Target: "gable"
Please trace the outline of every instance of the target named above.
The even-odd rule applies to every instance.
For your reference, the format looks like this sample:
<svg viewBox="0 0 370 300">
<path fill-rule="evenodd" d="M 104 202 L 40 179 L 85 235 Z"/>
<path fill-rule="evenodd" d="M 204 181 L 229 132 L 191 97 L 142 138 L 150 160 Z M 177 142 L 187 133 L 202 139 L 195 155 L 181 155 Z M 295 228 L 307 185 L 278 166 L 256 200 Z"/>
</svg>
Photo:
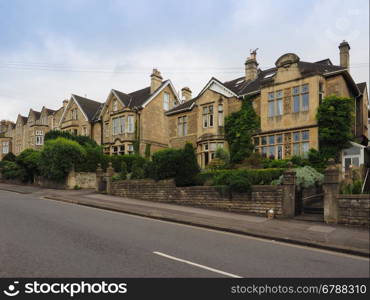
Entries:
<svg viewBox="0 0 370 300">
<path fill-rule="evenodd" d="M 88 121 L 88 119 L 87 117 L 76 100 L 75 100 L 73 96 L 72 96 L 68 103 L 66 108 L 63 113 L 58 125 L 60 127 L 63 122 L 65 121 L 66 117 L 70 114 L 72 109 L 77 108 L 79 112 L 83 115 L 86 121 Z"/>
<path fill-rule="evenodd" d="M 214 78 L 212 78 L 206 85 L 199 94 L 198 97 L 204 93 L 207 89 L 209 89 L 224 96 L 228 98 L 231 97 L 236 97 L 237 95 L 232 91 L 222 84 L 221 82 Z"/>
</svg>

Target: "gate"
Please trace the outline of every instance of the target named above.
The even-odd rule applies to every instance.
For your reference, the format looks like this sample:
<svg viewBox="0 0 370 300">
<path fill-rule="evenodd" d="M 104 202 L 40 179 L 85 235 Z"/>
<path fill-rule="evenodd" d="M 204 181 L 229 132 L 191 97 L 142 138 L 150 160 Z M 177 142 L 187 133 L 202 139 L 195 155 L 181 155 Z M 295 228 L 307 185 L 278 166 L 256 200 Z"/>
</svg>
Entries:
<svg viewBox="0 0 370 300">
<path fill-rule="evenodd" d="M 300 189 L 296 188 L 295 203 L 295 215 L 299 217 L 304 217 L 301 219 L 305 219 L 315 221 L 323 221 L 323 216 L 324 212 L 323 205 L 324 195 L 322 186 L 316 186 L 308 188 L 304 189 L 304 188 Z"/>
</svg>

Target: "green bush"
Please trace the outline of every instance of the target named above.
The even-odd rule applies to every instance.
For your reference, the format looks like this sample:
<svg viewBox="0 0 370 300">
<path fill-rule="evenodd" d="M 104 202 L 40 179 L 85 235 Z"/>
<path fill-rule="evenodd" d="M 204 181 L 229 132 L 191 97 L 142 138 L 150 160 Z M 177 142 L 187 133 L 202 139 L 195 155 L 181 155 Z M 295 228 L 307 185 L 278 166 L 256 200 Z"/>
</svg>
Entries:
<svg viewBox="0 0 370 300">
<path fill-rule="evenodd" d="M 52 130 L 45 134 L 45 141 L 56 139 L 60 137 L 71 140 L 75 141 L 81 145 L 83 146 L 86 145 L 94 146 L 98 146 L 96 142 L 88 136 L 74 135 L 66 131 Z"/>
<path fill-rule="evenodd" d="M 142 169 L 147 160 L 144 158 L 140 156 L 135 154 L 134 155 L 130 155 L 124 154 L 126 155 L 114 155 L 109 157 L 110 160 L 115 171 L 116 172 L 121 172 L 121 168 L 122 162 L 125 162 L 127 167 L 127 172 L 131 174 L 132 170 L 134 162 L 138 162 L 137 163 Z"/>
<path fill-rule="evenodd" d="M 145 177 L 145 173 L 144 169 L 137 164 L 134 164 L 132 169 L 131 178 L 132 179 L 144 179 Z"/>
<path fill-rule="evenodd" d="M 22 181 L 27 181 L 27 175 L 24 169 L 16 163 L 11 161 L 2 161 L 2 174 L 5 179 L 18 179 Z"/>
<path fill-rule="evenodd" d="M 24 172 L 25 176 L 24 180 L 33 184 L 35 176 L 40 175 L 40 162 L 41 152 L 33 149 L 27 149 L 22 152 L 16 157 L 16 162 L 20 167 L 24 169 Z"/>
<path fill-rule="evenodd" d="M 146 161 L 143 167 L 144 173 L 144 178 L 155 178 L 154 165 L 152 161 Z"/>
<path fill-rule="evenodd" d="M 311 167 L 315 168 L 318 172 L 322 173 L 325 169 L 327 166 L 327 160 L 323 154 L 319 151 L 315 149 L 310 149 L 308 153 L 308 162 Z"/>
<path fill-rule="evenodd" d="M 11 152 L 10 152 L 4 156 L 2 160 L 3 161 L 10 161 L 15 162 L 16 158 L 16 156 Z"/>
<path fill-rule="evenodd" d="M 232 193 L 232 192 L 243 193 L 250 192 L 251 188 L 251 184 L 249 180 L 249 178 L 245 172 L 220 172 L 220 173 L 216 175 L 213 179 L 213 185 L 216 186 L 221 186 L 228 191 Z"/>
<path fill-rule="evenodd" d="M 296 184 L 298 188 L 298 189 L 311 187 L 320 184 L 322 184 L 324 177 L 324 175 L 320 173 L 313 168 L 309 166 L 303 166 L 305 167 L 300 167 L 292 169 L 296 172 Z M 279 184 L 283 183 L 282 182 L 283 178 L 281 175 L 280 178 L 273 183 Z"/>
<path fill-rule="evenodd" d="M 126 180 L 127 178 L 128 171 L 127 168 L 127 164 L 123 161 L 122 160 L 120 173 L 120 177 L 122 180 Z"/>
<path fill-rule="evenodd" d="M 175 178 L 177 173 L 178 165 L 181 159 L 181 150 L 175 149 L 166 149 L 155 152 L 152 157 L 153 167 L 153 179 L 158 180 L 173 178 Z"/>
<path fill-rule="evenodd" d="M 233 170 L 220 170 L 203 172 L 198 175 L 198 179 L 199 183 L 206 183 L 207 181 L 214 185 L 214 179 L 222 174 L 225 178 L 229 176 L 232 177 L 239 177 L 246 178 L 248 182 L 252 185 L 266 185 L 270 184 L 274 180 L 279 179 L 283 172 L 283 169 L 237 169 Z"/>
<path fill-rule="evenodd" d="M 175 180 L 176 186 L 187 186 L 194 185 L 196 176 L 200 171 L 199 165 L 198 165 L 197 161 L 194 146 L 190 143 L 186 143 L 184 149 L 180 151 L 179 161 L 177 162 L 176 169 L 176 173 Z"/>
<path fill-rule="evenodd" d="M 83 160 L 76 165 L 76 171 L 85 172 L 95 172 L 97 168 L 99 163 L 103 165 L 104 163 L 104 156 L 102 148 L 99 146 L 95 146 L 91 144 L 84 144 L 83 147 L 85 152 L 85 156 Z"/>
<path fill-rule="evenodd" d="M 351 184 L 343 184 L 340 189 L 340 193 L 343 194 L 362 194 L 362 186 L 363 182 L 360 180 L 356 180 Z"/>
<path fill-rule="evenodd" d="M 82 146 L 75 141 L 74 141 L 59 137 L 59 138 L 46 141 L 41 153 L 40 162 L 40 167 L 42 175 L 47 178 L 51 180 L 58 181 L 63 181 L 66 177 L 71 169 L 75 166 L 82 162 L 85 157 L 86 152 Z"/>
</svg>

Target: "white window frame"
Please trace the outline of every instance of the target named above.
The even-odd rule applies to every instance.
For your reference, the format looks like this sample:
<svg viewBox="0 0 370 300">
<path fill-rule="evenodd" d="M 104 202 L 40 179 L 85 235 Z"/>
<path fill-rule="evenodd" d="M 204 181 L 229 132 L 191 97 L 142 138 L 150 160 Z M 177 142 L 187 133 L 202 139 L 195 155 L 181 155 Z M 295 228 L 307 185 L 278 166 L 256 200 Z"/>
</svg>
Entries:
<svg viewBox="0 0 370 300">
<path fill-rule="evenodd" d="M 165 92 L 164 91 L 163 98 L 163 108 L 166 112 L 167 111 L 170 109 L 170 97 L 169 93 Z"/>
<path fill-rule="evenodd" d="M 128 115 L 127 118 L 127 131 L 125 132 L 130 133 L 134 133 L 135 130 L 134 117 L 133 115 Z"/>
<path fill-rule="evenodd" d="M 4 154 L 8 154 L 9 152 L 9 141 L 5 142 L 2 142 L 2 153 Z"/>
</svg>

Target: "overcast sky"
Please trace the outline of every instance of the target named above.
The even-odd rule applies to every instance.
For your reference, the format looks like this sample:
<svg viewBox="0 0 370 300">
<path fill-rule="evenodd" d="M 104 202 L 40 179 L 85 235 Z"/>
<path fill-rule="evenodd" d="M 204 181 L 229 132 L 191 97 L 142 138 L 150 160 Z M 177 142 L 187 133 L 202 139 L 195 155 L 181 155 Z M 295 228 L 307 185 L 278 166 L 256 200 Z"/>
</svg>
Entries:
<svg viewBox="0 0 370 300">
<path fill-rule="evenodd" d="M 351 72 L 356 82 L 369 81 L 369 0 L 279 0 L 228 0 L 147 1 L 139 0 L 0 0 L 0 119 L 15 120 L 18 113 L 27 115 L 30 108 L 40 111 L 43 105 L 53 109 L 60 107 L 62 100 L 75 93 L 104 103 L 112 87 L 127 93 L 149 85 L 152 67 L 158 68 L 165 79 L 171 79 L 177 90 L 189 85 L 195 96 L 213 75 L 224 82 L 242 76 L 244 72 L 244 62 L 251 49 L 258 48 L 257 59 L 262 69 L 272 67 L 277 58 L 287 52 L 296 53 L 303 61 L 316 61 L 329 57 L 334 64 L 339 64 L 339 43 L 345 39 L 350 43 Z"/>
</svg>

